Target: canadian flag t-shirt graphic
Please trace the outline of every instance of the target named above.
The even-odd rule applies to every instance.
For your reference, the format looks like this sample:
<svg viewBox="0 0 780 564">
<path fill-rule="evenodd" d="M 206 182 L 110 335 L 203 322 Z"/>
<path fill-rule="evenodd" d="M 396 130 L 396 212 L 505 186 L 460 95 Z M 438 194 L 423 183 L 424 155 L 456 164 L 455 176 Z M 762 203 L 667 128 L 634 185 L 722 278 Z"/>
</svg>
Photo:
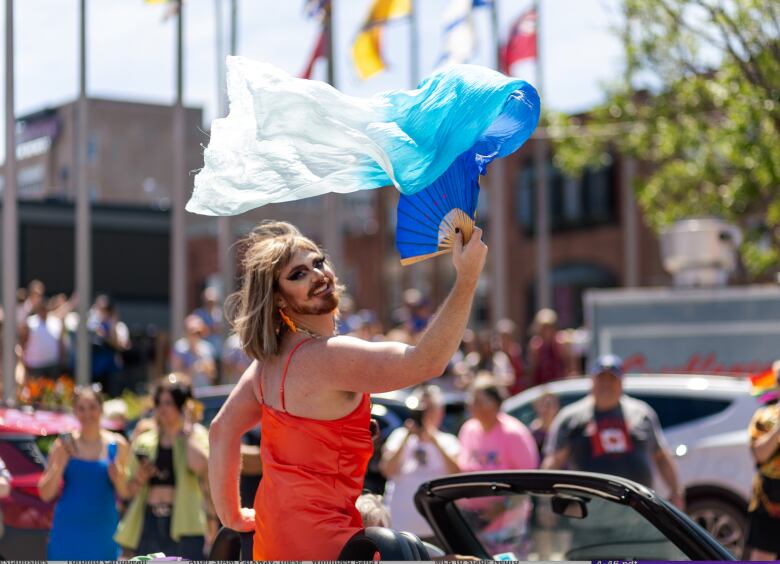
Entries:
<svg viewBox="0 0 780 564">
<path fill-rule="evenodd" d="M 633 445 L 624 420 L 623 418 L 614 418 L 610 417 L 596 420 L 589 425 L 589 432 L 592 449 L 592 456 L 595 458 L 603 455 L 618 454 L 625 454 L 633 451 Z"/>
</svg>

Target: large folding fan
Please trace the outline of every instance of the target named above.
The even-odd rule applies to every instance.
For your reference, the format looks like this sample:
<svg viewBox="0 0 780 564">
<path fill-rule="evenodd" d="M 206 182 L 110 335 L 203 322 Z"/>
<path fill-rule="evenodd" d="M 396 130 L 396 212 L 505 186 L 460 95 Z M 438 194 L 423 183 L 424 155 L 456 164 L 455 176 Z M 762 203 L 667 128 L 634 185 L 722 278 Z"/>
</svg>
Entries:
<svg viewBox="0 0 780 564">
<path fill-rule="evenodd" d="M 519 89 L 510 95 L 501 112 L 476 141 L 472 147 L 455 159 L 446 171 L 429 186 L 411 195 L 401 194 L 397 209 L 396 245 L 399 251 L 402 265 L 408 265 L 452 251 L 458 229 L 463 233 L 463 242 L 468 243 L 474 228 L 480 187 L 478 181 L 480 174 L 486 174 L 488 164 L 493 160 L 507 155 L 518 149 L 530 136 L 536 125 L 536 117 L 529 111 L 527 97 Z"/>
</svg>

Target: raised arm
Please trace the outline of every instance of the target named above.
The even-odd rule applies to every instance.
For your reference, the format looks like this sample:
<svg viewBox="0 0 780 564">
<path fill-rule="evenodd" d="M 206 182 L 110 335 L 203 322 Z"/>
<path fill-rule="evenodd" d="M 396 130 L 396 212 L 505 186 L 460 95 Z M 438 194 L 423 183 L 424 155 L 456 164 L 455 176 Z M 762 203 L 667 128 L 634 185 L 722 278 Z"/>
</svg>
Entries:
<svg viewBox="0 0 780 564">
<path fill-rule="evenodd" d="M 327 369 L 327 380 L 334 389 L 355 392 L 383 392 L 411 386 L 442 374 L 460 343 L 470 315 L 474 294 L 487 254 L 487 247 L 481 240 L 482 230 L 476 227 L 469 242 L 463 247 L 460 235 L 453 250 L 453 261 L 457 274 L 455 283 L 444 303 L 415 347 L 393 342 L 375 343 L 349 337 L 333 337 L 319 347 L 311 347 L 308 360 L 314 370 L 318 370 L 316 363 Z"/>
<path fill-rule="evenodd" d="M 412 434 L 411 430 L 408 425 L 395 430 L 389 437 L 382 448 L 382 456 L 379 465 L 379 470 L 386 479 L 393 479 L 399 474 L 403 458 L 402 455 Z"/>
<path fill-rule="evenodd" d="M 210 487 L 216 512 L 223 525 L 238 531 L 254 531 L 254 511 L 240 506 L 239 484 L 241 437 L 244 433 L 258 424 L 262 415 L 259 394 L 259 366 L 256 360 L 246 370 L 211 424 L 209 431 L 209 450 L 208 471 Z"/>
<path fill-rule="evenodd" d="M 38 482 L 39 495 L 44 502 L 48 502 L 54 499 L 59 493 L 63 476 L 69 460 L 72 454 L 70 447 L 63 442 L 60 438 L 57 438 L 52 445 L 49 455 L 46 469 L 41 476 Z"/>
<path fill-rule="evenodd" d="M 108 470 L 108 474 L 118 496 L 122 499 L 126 500 L 130 498 L 130 491 L 128 485 L 127 468 L 130 455 L 130 448 L 125 438 L 118 434 L 111 433 L 116 444 L 117 451 L 114 459 L 109 465 Z"/>
</svg>

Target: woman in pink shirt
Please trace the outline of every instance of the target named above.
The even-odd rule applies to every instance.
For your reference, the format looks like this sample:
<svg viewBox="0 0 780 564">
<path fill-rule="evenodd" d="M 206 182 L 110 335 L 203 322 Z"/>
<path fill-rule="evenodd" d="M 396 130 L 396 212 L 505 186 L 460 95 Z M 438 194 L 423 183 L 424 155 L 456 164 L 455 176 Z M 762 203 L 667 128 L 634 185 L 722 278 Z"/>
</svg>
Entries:
<svg viewBox="0 0 780 564">
<path fill-rule="evenodd" d="M 458 462 L 461 472 L 503 470 L 537 469 L 539 465 L 539 454 L 532 434 L 522 422 L 500 411 L 504 395 L 503 390 L 497 386 L 491 378 L 479 376 L 472 387 L 469 405 L 472 418 L 465 422 L 461 428 L 459 435 L 461 446 Z"/>
</svg>

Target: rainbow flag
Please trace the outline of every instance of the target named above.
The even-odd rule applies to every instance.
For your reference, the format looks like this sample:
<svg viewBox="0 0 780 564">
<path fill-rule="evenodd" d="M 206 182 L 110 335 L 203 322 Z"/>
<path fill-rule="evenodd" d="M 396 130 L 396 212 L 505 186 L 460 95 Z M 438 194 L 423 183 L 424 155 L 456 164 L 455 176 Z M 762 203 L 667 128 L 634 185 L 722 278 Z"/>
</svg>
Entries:
<svg viewBox="0 0 780 564">
<path fill-rule="evenodd" d="M 778 398 L 778 387 L 775 372 L 771 368 L 763 372 L 749 376 L 751 384 L 751 394 L 759 399 L 761 403 Z"/>
</svg>

